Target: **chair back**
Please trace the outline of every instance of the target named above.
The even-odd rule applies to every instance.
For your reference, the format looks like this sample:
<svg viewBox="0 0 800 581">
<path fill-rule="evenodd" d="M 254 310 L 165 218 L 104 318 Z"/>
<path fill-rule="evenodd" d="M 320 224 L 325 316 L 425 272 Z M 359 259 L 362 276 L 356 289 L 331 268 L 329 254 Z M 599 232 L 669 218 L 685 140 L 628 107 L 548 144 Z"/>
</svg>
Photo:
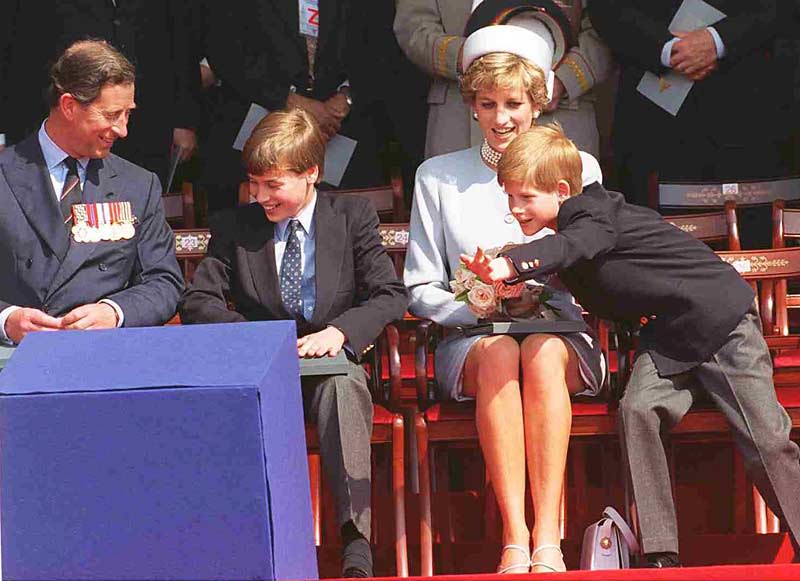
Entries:
<svg viewBox="0 0 800 581">
<path fill-rule="evenodd" d="M 168 223 L 173 227 L 192 228 L 196 227 L 195 207 L 195 203 L 193 187 L 190 182 L 182 182 L 180 191 L 174 192 L 165 192 L 162 196 L 162 202 Z"/>
<path fill-rule="evenodd" d="M 711 212 L 692 214 L 671 215 L 664 217 L 666 221 L 717 249 L 734 250 L 741 250 L 736 212 L 736 204 L 732 201 L 726 201 L 722 210 Z"/>
<path fill-rule="evenodd" d="M 674 208 L 695 209 L 717 207 L 723 207 L 726 201 L 733 201 L 738 206 L 747 206 L 769 204 L 778 199 L 791 200 L 800 200 L 800 177 L 791 177 L 761 181 L 749 181 L 725 183 L 721 182 L 663 182 L 654 174 L 651 178 L 650 190 L 652 202 L 659 208 Z"/>
<path fill-rule="evenodd" d="M 178 261 L 181 266 L 185 280 L 187 284 L 191 281 L 196 267 L 206 254 L 211 237 L 209 229 L 179 229 L 174 231 L 175 239 L 175 250 Z"/>
<path fill-rule="evenodd" d="M 404 199 L 402 179 L 397 177 L 391 179 L 390 184 L 386 185 L 366 188 L 350 189 L 338 189 L 333 191 L 336 193 L 354 195 L 365 197 L 371 200 L 377 211 L 382 221 L 385 219 L 395 223 L 404 221 L 409 219 L 408 211 L 406 209 Z"/>
<path fill-rule="evenodd" d="M 765 335 L 789 335 L 789 330 L 787 308 L 786 281 L 800 278 L 800 247 L 742 251 L 721 251 L 717 253 L 723 261 L 730 263 L 744 279 L 748 281 L 757 293 L 760 314 Z"/>
<path fill-rule="evenodd" d="M 382 223 L 378 226 L 382 245 L 393 261 L 398 276 L 402 279 L 404 267 L 405 257 L 409 241 L 409 223 Z"/>
</svg>

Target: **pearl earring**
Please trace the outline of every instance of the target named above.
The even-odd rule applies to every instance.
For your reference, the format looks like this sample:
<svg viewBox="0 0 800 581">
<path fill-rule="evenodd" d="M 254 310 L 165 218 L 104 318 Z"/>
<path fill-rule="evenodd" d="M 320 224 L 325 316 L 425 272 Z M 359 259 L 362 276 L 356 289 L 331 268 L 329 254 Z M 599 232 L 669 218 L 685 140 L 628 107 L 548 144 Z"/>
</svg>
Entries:
<svg viewBox="0 0 800 581">
<path fill-rule="evenodd" d="M 473 111 L 472 114 L 472 118 L 476 121 L 478 121 L 478 116 L 476 111 Z"/>
</svg>

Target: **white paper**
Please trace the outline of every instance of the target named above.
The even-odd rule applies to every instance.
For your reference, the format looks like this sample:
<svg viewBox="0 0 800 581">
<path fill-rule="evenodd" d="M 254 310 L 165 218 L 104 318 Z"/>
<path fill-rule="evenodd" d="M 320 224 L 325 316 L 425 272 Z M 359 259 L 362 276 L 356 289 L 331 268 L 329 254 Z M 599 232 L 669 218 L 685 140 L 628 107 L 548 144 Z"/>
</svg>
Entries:
<svg viewBox="0 0 800 581">
<path fill-rule="evenodd" d="M 666 72 L 660 77 L 648 71 L 644 73 L 636 90 L 675 117 L 695 82 L 684 75 L 672 71 Z M 725 14 L 702 0 L 684 0 L 669 25 L 669 30 L 673 35 L 677 32 L 689 32 L 712 25 L 725 18 Z"/>
<path fill-rule="evenodd" d="M 702 0 L 684 0 L 672 20 L 669 26 L 669 31 L 674 34 L 677 32 L 690 32 L 705 27 L 713 25 L 726 17 L 726 14 L 720 11 Z"/>
<path fill-rule="evenodd" d="M 325 155 L 325 161 L 323 175 L 323 181 L 335 187 L 339 186 L 352 156 L 357 145 L 357 141 L 343 135 L 337 134 L 330 139 L 327 145 Z"/>
<path fill-rule="evenodd" d="M 329 139 L 326 148 L 323 181 L 335 187 L 339 186 L 357 145 L 357 141 L 345 136 L 338 134 Z M 233 144 L 234 149 L 242 151 L 255 126 L 270 112 L 263 107 L 252 102 Z"/>
<path fill-rule="evenodd" d="M 644 73 L 636 90 L 675 117 L 686 98 L 695 82 L 683 75 L 672 71 L 666 72 L 660 77 L 648 71 Z"/>
</svg>

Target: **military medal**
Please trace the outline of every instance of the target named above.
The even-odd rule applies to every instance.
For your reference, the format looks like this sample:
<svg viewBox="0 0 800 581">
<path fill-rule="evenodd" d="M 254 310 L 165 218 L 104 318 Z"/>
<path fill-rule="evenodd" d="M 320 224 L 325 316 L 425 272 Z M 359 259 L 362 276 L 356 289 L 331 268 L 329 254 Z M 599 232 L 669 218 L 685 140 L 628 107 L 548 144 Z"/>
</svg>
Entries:
<svg viewBox="0 0 800 581">
<path fill-rule="evenodd" d="M 123 202 L 118 202 L 119 206 L 121 233 L 121 238 L 127 240 L 131 239 L 135 236 L 134 220 L 131 204 L 128 200 Z"/>
<path fill-rule="evenodd" d="M 98 223 L 98 229 L 100 240 L 108 241 L 111 240 L 111 223 L 110 208 L 108 203 L 100 203 L 95 205 L 97 209 Z"/>
<path fill-rule="evenodd" d="M 73 225 L 71 231 L 75 242 L 86 242 L 88 233 L 88 214 L 85 204 L 76 204 L 72 206 Z"/>
</svg>

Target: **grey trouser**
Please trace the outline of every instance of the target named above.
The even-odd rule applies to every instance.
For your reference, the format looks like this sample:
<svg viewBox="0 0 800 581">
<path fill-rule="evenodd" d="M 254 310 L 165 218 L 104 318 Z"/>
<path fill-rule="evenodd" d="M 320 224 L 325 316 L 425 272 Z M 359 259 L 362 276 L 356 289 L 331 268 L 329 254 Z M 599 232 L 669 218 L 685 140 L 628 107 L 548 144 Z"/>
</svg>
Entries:
<svg viewBox="0 0 800 581">
<path fill-rule="evenodd" d="M 696 395 L 704 391 L 728 421 L 734 442 L 742 454 L 747 471 L 768 505 L 785 523 L 796 544 L 800 536 L 800 450 L 789 438 L 792 421 L 777 400 L 772 379 L 773 368 L 757 314 L 751 309 L 729 336 L 727 342 L 705 362 L 687 372 L 669 377 L 660 377 L 649 354 L 643 353 L 636 360 L 619 409 L 620 426 L 623 436 L 623 449 L 629 468 L 639 521 L 643 552 L 678 552 L 677 520 L 671 491 L 669 470 L 661 436 L 678 423 L 691 407 Z"/>
<path fill-rule="evenodd" d="M 304 408 L 306 419 L 316 424 L 320 441 L 320 452 L 327 483 L 332 487 L 337 509 L 337 522 L 341 526 L 351 519 L 365 539 L 370 539 L 371 510 L 370 505 L 371 486 L 370 439 L 372 431 L 373 408 L 364 368 L 350 361 L 348 375 L 313 377 L 302 378 Z"/>
</svg>

